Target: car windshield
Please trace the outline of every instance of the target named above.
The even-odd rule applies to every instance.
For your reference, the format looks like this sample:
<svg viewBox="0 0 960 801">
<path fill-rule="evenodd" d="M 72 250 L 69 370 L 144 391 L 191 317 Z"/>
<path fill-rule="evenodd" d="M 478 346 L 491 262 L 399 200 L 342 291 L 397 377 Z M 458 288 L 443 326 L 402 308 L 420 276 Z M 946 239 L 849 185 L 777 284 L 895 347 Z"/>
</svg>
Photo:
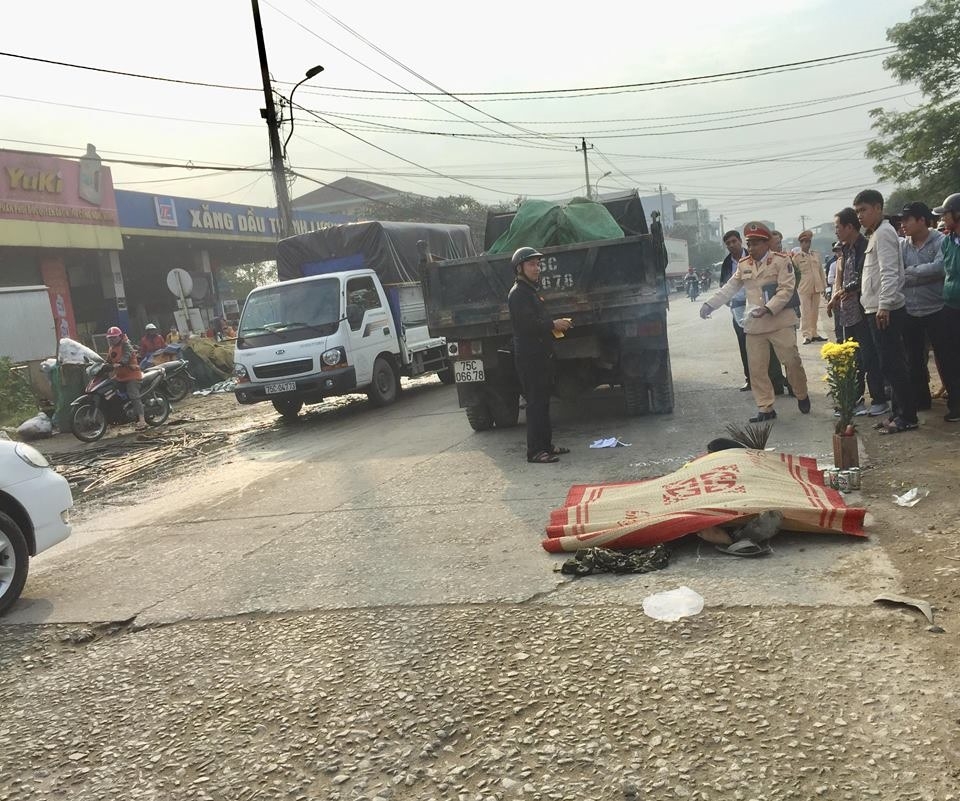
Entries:
<svg viewBox="0 0 960 801">
<path fill-rule="evenodd" d="M 237 347 L 254 347 L 330 335 L 336 332 L 341 319 L 340 294 L 340 282 L 338 278 L 325 278 L 308 282 L 282 284 L 254 292 L 249 297 L 244 308 L 238 333 Z"/>
</svg>

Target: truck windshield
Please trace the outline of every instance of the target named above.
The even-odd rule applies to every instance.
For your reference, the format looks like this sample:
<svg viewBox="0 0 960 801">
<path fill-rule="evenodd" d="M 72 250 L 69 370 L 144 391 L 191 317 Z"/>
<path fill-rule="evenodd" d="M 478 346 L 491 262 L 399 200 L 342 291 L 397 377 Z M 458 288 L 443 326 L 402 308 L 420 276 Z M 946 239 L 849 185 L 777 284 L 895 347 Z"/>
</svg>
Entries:
<svg viewBox="0 0 960 801">
<path fill-rule="evenodd" d="M 337 331 L 341 319 L 340 300 L 340 282 L 338 278 L 324 278 L 313 281 L 293 284 L 282 284 L 252 293 L 246 302 L 241 319 L 237 343 L 238 348 L 254 347 L 330 335 Z"/>
</svg>

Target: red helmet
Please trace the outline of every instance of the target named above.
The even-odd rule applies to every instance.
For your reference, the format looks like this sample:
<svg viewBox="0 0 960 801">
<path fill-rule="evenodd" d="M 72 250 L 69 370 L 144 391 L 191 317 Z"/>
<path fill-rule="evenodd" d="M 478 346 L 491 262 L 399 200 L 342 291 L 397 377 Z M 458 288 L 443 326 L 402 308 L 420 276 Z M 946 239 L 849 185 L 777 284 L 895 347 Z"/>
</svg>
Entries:
<svg viewBox="0 0 960 801">
<path fill-rule="evenodd" d="M 116 326 L 112 326 L 107 330 L 106 334 L 107 340 L 119 339 L 124 336 L 123 332 L 120 328 Z"/>
</svg>

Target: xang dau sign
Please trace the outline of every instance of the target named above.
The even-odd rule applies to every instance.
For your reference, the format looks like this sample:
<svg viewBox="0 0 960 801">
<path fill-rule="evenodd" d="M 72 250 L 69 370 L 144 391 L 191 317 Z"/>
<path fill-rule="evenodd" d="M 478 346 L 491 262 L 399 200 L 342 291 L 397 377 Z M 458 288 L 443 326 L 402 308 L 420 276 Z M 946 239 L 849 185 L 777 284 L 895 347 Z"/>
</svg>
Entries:
<svg viewBox="0 0 960 801">
<path fill-rule="evenodd" d="M 234 213 L 227 211 L 211 210 L 208 204 L 202 204 L 199 208 L 188 209 L 190 216 L 190 228 L 196 230 L 233 232 L 277 235 L 280 229 L 279 218 L 257 214 L 252 208 L 246 213 Z M 329 227 L 332 223 L 320 221 L 309 221 L 293 219 L 294 233 L 300 234 Z"/>
</svg>

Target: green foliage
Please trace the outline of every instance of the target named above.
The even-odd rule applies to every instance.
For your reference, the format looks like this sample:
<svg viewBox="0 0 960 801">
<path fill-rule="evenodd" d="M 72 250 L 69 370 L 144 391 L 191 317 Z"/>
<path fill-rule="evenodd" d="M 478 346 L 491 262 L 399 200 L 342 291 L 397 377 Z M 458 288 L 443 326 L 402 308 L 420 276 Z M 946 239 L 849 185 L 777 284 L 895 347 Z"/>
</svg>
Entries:
<svg viewBox="0 0 960 801">
<path fill-rule="evenodd" d="M 957 74 L 960 69 L 960 0 L 928 0 L 912 12 L 910 20 L 893 26 L 887 33 L 888 38 L 897 48 L 897 52 L 886 59 L 884 65 L 900 83 L 917 82 L 929 102 L 909 112 L 891 112 L 878 108 L 870 112 L 877 138 L 868 145 L 866 155 L 876 161 L 875 171 L 880 178 L 902 185 L 913 192 L 911 199 L 923 199 L 931 205 L 938 205 L 945 195 L 960 189 L 960 103 Z"/>
<path fill-rule="evenodd" d="M 38 407 L 25 371 L 13 369 L 13 365 L 9 359 L 0 357 L 0 425 L 7 426 L 16 426 L 35 415 Z"/>
<path fill-rule="evenodd" d="M 702 269 L 709 268 L 715 263 L 723 259 L 727 253 L 726 249 L 721 243 L 708 241 L 695 244 L 689 246 L 689 256 L 690 264 L 697 269 Z"/>
<path fill-rule="evenodd" d="M 275 262 L 258 262 L 227 268 L 221 268 L 218 272 L 218 280 L 222 296 L 233 298 L 241 302 L 241 306 L 252 289 L 276 281 L 278 276 Z"/>
</svg>

